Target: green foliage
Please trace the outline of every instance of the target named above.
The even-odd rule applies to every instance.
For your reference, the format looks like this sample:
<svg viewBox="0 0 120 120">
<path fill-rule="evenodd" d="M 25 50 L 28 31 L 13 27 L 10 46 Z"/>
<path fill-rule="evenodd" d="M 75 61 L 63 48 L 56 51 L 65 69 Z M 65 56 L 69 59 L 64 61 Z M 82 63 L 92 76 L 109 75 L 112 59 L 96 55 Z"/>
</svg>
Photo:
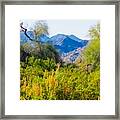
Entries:
<svg viewBox="0 0 120 120">
<path fill-rule="evenodd" d="M 31 42 L 28 42 L 20 46 L 21 58 L 24 57 L 24 61 L 26 57 L 29 56 L 35 56 L 37 58 L 45 59 L 49 58 L 54 60 L 56 62 L 61 62 L 60 58 L 58 53 L 52 45 L 46 44 L 41 44 L 37 42 L 33 41 L 29 41 Z"/>
<path fill-rule="evenodd" d="M 99 71 L 96 71 L 89 74 L 84 71 L 83 73 L 80 68 L 76 68 L 72 69 L 69 67 L 62 67 L 58 70 L 56 69 L 59 69 L 54 66 L 55 65 L 53 61 L 50 62 L 53 64 L 53 68 L 52 70 L 48 68 L 52 68 L 50 64 L 49 63 L 49 59 L 44 61 L 43 59 L 42 63 L 38 60 L 40 62 L 37 66 L 34 59 L 33 61 L 33 57 L 28 59 L 30 60 L 28 61 L 29 65 L 27 64 L 26 68 L 23 68 L 23 66 L 21 66 L 21 99 L 26 99 L 33 100 L 31 99 L 40 100 L 95 100 L 99 99 L 99 75 Z M 45 63 L 45 67 L 44 65 Z"/>
<path fill-rule="evenodd" d="M 82 66 L 86 65 L 86 67 L 90 66 L 88 67 L 93 70 L 98 69 L 99 71 L 100 67 L 100 24 L 95 25 L 97 26 L 92 27 L 89 31 L 89 33 L 91 37 L 91 39 L 87 46 L 82 53 L 82 54 L 78 59 L 76 62 L 76 64 L 80 64 L 78 65 Z M 82 62 L 79 62 L 80 61 Z"/>
<path fill-rule="evenodd" d="M 28 54 L 24 61 L 21 61 L 20 66 L 20 99 L 23 100 L 99 100 L 100 98 L 100 48 L 99 25 L 97 25 L 89 30 L 91 37 L 91 41 L 85 49 L 79 59 L 80 61 L 79 63 L 77 60 L 75 64 L 69 64 L 65 65 L 60 63 L 59 58 L 59 56 L 55 49 L 50 45 L 46 44 L 41 44 L 35 43 L 35 46 L 29 46 L 25 45 L 21 46 L 21 54 L 25 52 L 25 53 L 29 53 Z M 40 49 L 35 49 L 37 48 L 36 45 Z"/>
<path fill-rule="evenodd" d="M 34 28 L 31 28 L 34 33 L 35 38 L 34 36 L 35 41 L 38 41 L 38 37 L 43 34 L 47 34 L 48 36 L 48 28 L 47 24 L 43 21 L 36 21 L 36 22 L 33 27 Z"/>
<path fill-rule="evenodd" d="M 100 62 L 100 31 L 99 33 L 100 29 L 99 31 L 100 27 L 99 24 L 97 25 L 93 28 L 92 27 L 89 31 L 90 36 L 91 34 L 91 41 L 90 41 L 88 46 L 87 46 L 83 52 L 83 56 L 85 60 L 87 63 L 87 64 L 91 64 L 96 66 L 94 67 L 99 66 Z"/>
<path fill-rule="evenodd" d="M 39 55 L 39 53 L 41 50 L 41 46 L 38 42 L 32 41 L 25 43 L 22 45 L 21 46 L 25 52 L 33 55 Z"/>
</svg>

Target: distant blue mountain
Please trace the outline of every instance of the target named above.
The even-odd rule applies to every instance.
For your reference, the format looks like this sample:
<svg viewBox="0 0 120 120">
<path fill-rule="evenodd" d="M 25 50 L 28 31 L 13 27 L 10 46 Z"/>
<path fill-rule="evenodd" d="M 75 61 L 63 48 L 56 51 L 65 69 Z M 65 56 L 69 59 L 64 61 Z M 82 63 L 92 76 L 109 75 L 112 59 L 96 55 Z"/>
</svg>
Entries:
<svg viewBox="0 0 120 120">
<path fill-rule="evenodd" d="M 63 58 L 64 60 L 64 58 L 68 58 L 70 62 L 71 60 L 72 62 L 76 60 L 75 59 L 80 55 L 80 48 L 81 49 L 87 45 L 88 41 L 89 40 L 84 40 L 80 39 L 74 35 L 70 35 L 58 34 L 54 36 L 50 37 L 49 37 L 46 35 L 43 34 L 39 36 L 39 41 L 43 43 L 48 43 L 54 46 Z M 29 41 L 29 39 L 25 36 L 23 32 L 20 32 L 20 39 L 21 44 L 25 44 L 24 43 Z M 34 35 L 32 31 L 28 31 L 27 34 L 33 39 L 34 39 Z M 69 56 L 69 57 L 67 56 L 68 54 Z M 78 48 L 79 50 L 77 50 Z"/>
<path fill-rule="evenodd" d="M 20 31 L 20 44 L 22 44 L 28 41 L 29 40 L 22 31 L 21 33 Z"/>
<path fill-rule="evenodd" d="M 72 39 L 68 36 L 64 39 L 60 41 L 63 41 L 59 44 L 58 45 L 59 41 L 57 44 L 54 44 L 55 48 L 58 49 L 62 54 L 62 52 L 67 53 L 74 50 L 78 48 L 82 48 L 82 47 L 86 46 L 86 45 L 88 41 L 86 40 L 87 41 L 81 40 L 79 42 L 73 39 Z"/>
<path fill-rule="evenodd" d="M 78 48 L 81 48 L 87 45 L 88 41 L 89 40 L 84 40 L 80 39 L 77 37 L 73 35 L 66 35 L 62 34 L 58 34 L 50 38 L 48 42 L 53 45 L 54 45 L 57 50 L 62 54 L 63 53 L 67 53 L 74 50 Z"/>
<path fill-rule="evenodd" d="M 51 39 L 46 35 L 43 34 L 39 36 L 39 40 L 42 42 L 47 42 Z"/>
<path fill-rule="evenodd" d="M 56 35 L 51 37 L 49 41 L 49 43 L 51 43 L 53 45 L 60 45 L 58 46 L 62 45 L 63 42 L 66 37 L 67 39 L 67 35 L 62 34 L 58 34 Z"/>
</svg>

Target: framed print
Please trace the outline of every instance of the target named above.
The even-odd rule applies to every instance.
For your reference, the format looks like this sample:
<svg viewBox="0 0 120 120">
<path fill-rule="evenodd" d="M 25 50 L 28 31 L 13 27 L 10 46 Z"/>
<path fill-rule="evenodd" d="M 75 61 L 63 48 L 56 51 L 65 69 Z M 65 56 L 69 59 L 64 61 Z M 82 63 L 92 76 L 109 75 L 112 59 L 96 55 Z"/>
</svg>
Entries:
<svg viewBox="0 0 120 120">
<path fill-rule="evenodd" d="M 66 119 L 107 119 L 119 119 L 119 91 L 118 93 L 119 85 L 119 63 L 118 59 L 119 55 L 119 1 L 72 1 L 59 1 L 30 1 L 2 2 L 1 25 L 1 66 L 1 118 L 5 119 Z"/>
</svg>

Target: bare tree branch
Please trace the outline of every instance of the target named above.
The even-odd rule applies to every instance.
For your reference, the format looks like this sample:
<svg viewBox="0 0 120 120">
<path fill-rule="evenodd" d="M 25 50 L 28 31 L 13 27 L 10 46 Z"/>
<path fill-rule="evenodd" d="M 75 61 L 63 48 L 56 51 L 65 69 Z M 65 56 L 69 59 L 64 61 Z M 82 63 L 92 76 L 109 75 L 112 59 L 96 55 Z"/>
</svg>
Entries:
<svg viewBox="0 0 120 120">
<path fill-rule="evenodd" d="M 23 31 L 27 38 L 29 38 L 29 40 L 34 41 L 27 33 L 27 29 L 23 27 L 23 23 L 24 22 L 20 23 L 21 30 Z"/>
</svg>

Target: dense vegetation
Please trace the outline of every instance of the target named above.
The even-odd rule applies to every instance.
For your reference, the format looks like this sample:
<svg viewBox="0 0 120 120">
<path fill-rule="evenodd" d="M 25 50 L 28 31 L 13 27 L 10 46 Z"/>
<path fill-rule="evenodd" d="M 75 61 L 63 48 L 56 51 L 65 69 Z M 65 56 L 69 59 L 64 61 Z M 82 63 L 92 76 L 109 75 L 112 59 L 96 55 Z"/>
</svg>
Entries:
<svg viewBox="0 0 120 120">
<path fill-rule="evenodd" d="M 92 28 L 90 28 L 89 33 L 91 37 L 91 41 L 89 43 L 84 49 L 81 55 L 76 61 L 75 63 L 69 64 L 65 64 L 63 63 L 54 47 L 48 44 L 43 44 L 39 42 L 35 41 L 31 41 L 21 45 L 20 49 L 21 53 L 20 60 L 21 60 L 20 65 L 20 99 L 23 100 L 98 100 L 100 97 L 100 25 L 98 24 Z"/>
</svg>

